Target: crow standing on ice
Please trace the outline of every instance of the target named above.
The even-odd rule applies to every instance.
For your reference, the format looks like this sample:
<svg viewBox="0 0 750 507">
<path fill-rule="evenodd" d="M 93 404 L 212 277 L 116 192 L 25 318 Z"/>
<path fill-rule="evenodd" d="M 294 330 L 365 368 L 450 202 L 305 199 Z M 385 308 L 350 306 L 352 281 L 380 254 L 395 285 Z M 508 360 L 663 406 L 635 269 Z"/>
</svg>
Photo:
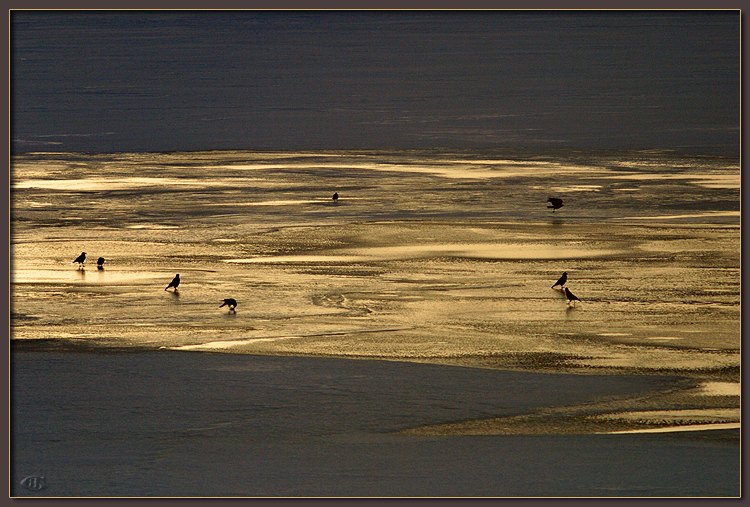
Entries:
<svg viewBox="0 0 750 507">
<path fill-rule="evenodd" d="M 556 209 L 563 207 L 563 200 L 559 198 L 550 197 L 547 202 L 551 203 L 550 204 L 550 205 L 546 207 L 553 209 L 553 213 Z"/>
<path fill-rule="evenodd" d="M 102 257 L 99 257 L 97 261 L 97 267 L 99 270 L 103 270 L 103 265 L 105 261 L 106 260 Z"/>
<path fill-rule="evenodd" d="M 570 291 L 566 286 L 565 289 L 565 293 L 568 300 L 568 304 L 574 303 L 576 301 L 580 301 L 580 299 L 571 292 Z"/>
<path fill-rule="evenodd" d="M 165 291 L 170 288 L 174 287 L 176 293 L 178 287 L 180 283 L 180 278 L 179 274 L 176 274 L 174 278 L 166 288 L 164 289 Z"/>
<path fill-rule="evenodd" d="M 224 299 L 222 304 L 219 308 L 223 307 L 224 306 L 228 306 L 230 312 L 234 312 L 237 305 L 237 301 L 235 299 L 231 298 L 227 298 L 225 299 Z"/>
<path fill-rule="evenodd" d="M 79 267 L 83 267 L 84 262 L 86 257 L 86 252 L 82 252 L 77 258 L 73 260 L 73 263 L 78 263 L 79 265 Z"/>
<path fill-rule="evenodd" d="M 337 192 L 335 192 L 332 197 L 333 201 L 336 202 L 338 201 L 339 195 Z"/>
<path fill-rule="evenodd" d="M 553 289 L 557 286 L 563 287 L 565 284 L 567 280 L 567 272 L 563 272 L 561 277 L 558 280 L 552 287 Z"/>
</svg>

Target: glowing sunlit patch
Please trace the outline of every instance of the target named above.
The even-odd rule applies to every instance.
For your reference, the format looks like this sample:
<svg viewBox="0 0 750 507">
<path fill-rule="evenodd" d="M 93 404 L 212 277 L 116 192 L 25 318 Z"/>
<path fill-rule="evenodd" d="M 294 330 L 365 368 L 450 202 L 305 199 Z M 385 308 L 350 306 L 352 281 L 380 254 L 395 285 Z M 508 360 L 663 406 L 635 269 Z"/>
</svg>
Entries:
<svg viewBox="0 0 750 507">
<path fill-rule="evenodd" d="M 697 395 L 712 396 L 741 396 L 741 384 L 734 382 L 706 382 L 701 384 L 696 392 Z"/>
<path fill-rule="evenodd" d="M 596 192 L 601 191 L 602 185 L 571 185 L 567 186 L 550 187 L 549 190 L 552 192 Z"/>
<path fill-rule="evenodd" d="M 709 408 L 705 409 L 689 409 L 638 411 L 623 412 L 598 415 L 597 418 L 607 420 L 615 420 L 638 421 L 646 422 L 651 421 L 660 421 L 674 423 L 679 421 L 683 421 L 687 424 L 709 422 L 714 423 L 740 419 L 740 409 L 728 408 Z"/>
<path fill-rule="evenodd" d="M 245 202 L 223 202 L 210 204 L 210 206 L 245 206 L 249 207 L 256 206 L 283 206 L 318 203 L 323 202 L 328 202 L 329 200 L 317 199 L 319 200 L 275 200 L 267 201 Z"/>
<path fill-rule="evenodd" d="M 224 262 L 239 263 L 258 263 L 358 262 L 444 257 L 495 259 L 555 259 L 599 257 L 619 253 L 614 250 L 600 250 L 561 246 L 550 244 L 491 244 L 430 244 L 364 248 L 348 250 L 337 250 L 327 254 L 273 256 L 239 259 L 225 259 Z"/>
<path fill-rule="evenodd" d="M 637 173 L 613 175 L 607 177 L 608 179 L 645 181 L 650 180 L 674 180 L 681 181 L 688 180 L 695 184 L 705 188 L 724 189 L 740 189 L 740 175 L 738 170 L 735 174 L 694 174 L 684 173 L 680 174 L 668 173 L 656 173 L 652 172 L 646 173 Z"/>
<path fill-rule="evenodd" d="M 448 243 L 444 244 L 429 244 L 386 247 L 376 247 L 354 250 L 353 253 L 376 259 L 400 259 L 434 257 L 442 256 L 447 257 L 459 257 L 493 259 L 554 259 L 599 257 L 618 253 L 614 250 L 594 249 L 536 243 L 531 244 L 515 243 L 469 243 L 453 244 Z"/>
<path fill-rule="evenodd" d="M 353 161 L 348 163 L 320 161 L 308 162 L 297 162 L 293 161 L 276 163 L 238 164 L 214 166 L 211 169 L 256 170 L 298 170 L 313 171 L 319 169 L 362 170 L 424 174 L 453 179 L 477 179 L 523 177 L 543 177 L 585 173 L 590 175 L 593 171 L 597 173 L 610 174 L 609 170 L 596 167 L 566 165 L 554 162 L 506 160 L 441 160 L 440 163 L 383 163 L 363 161 Z"/>
<path fill-rule="evenodd" d="M 200 344 L 188 345 L 169 347 L 164 347 L 172 350 L 222 350 L 244 345 L 249 345 L 254 343 L 269 342 L 298 338 L 297 336 L 288 336 L 286 337 L 262 338 L 239 340 L 230 340 L 209 342 Z"/>
<path fill-rule="evenodd" d="M 16 182 L 12 188 L 19 189 L 40 188 L 54 190 L 81 191 L 101 191 L 134 189 L 152 187 L 175 187 L 183 186 L 204 188 L 208 186 L 231 186 L 232 182 L 225 182 L 192 178 L 165 178 L 143 177 L 128 177 L 126 178 L 92 178 L 70 179 L 33 179 Z"/>
<path fill-rule="evenodd" d="M 620 217 L 614 218 L 617 220 L 671 220 L 676 219 L 699 218 L 726 217 L 740 217 L 740 211 L 708 211 L 706 212 L 689 214 L 673 215 L 642 216 Z"/>
<path fill-rule="evenodd" d="M 156 224 L 135 224 L 133 225 L 129 225 L 124 228 L 131 229 L 158 229 L 156 230 L 165 229 L 179 229 L 179 226 L 172 225 Z"/>
<path fill-rule="evenodd" d="M 516 165 L 527 166 L 530 164 L 534 164 L 536 166 L 543 167 L 547 166 L 556 167 L 560 165 L 555 162 L 536 161 L 532 162 L 520 160 L 498 159 L 447 159 L 443 161 L 447 164 L 487 165 L 493 165 L 512 166 Z"/>
<path fill-rule="evenodd" d="M 98 336 L 94 333 L 76 332 L 75 333 L 59 331 L 55 331 L 54 336 L 47 336 L 40 338 L 43 339 L 51 340 L 60 339 L 78 339 Z"/>
<path fill-rule="evenodd" d="M 645 339 L 659 341 L 664 341 L 679 340 L 684 339 L 680 337 L 670 336 L 655 336 L 653 337 L 648 337 Z"/>
<path fill-rule="evenodd" d="M 362 257 L 339 255 L 291 255 L 287 256 L 268 256 L 252 258 L 224 259 L 223 262 L 244 264 L 265 263 L 321 263 L 356 262 L 366 260 Z"/>
<path fill-rule="evenodd" d="M 626 430 L 607 432 L 609 434 L 629 434 L 652 433 L 664 433 L 683 432 L 702 431 L 717 430 L 740 429 L 742 425 L 738 422 L 736 423 L 725 423 L 703 424 L 672 426 L 653 428 L 636 429 L 632 430 Z"/>
<path fill-rule="evenodd" d="M 227 207 L 229 206 L 238 207 L 287 206 L 291 206 L 309 204 L 329 204 L 334 205 L 333 200 L 329 197 L 324 198 L 312 199 L 280 200 L 258 201 L 243 201 L 221 202 L 207 204 L 207 206 L 220 207 Z M 367 198 L 359 197 L 347 197 L 345 198 L 341 198 L 340 201 L 357 201 L 368 200 Z"/>
<path fill-rule="evenodd" d="M 94 266 L 84 270 L 78 270 L 72 262 L 69 270 L 31 269 L 13 269 L 11 275 L 11 282 L 17 284 L 33 283 L 37 284 L 52 283 L 101 283 L 104 279 L 108 284 L 124 282 L 133 282 L 151 279 L 161 279 L 165 277 L 165 273 L 142 271 L 109 271 L 105 268 L 102 272 Z"/>
<path fill-rule="evenodd" d="M 601 333 L 597 334 L 600 336 L 607 337 L 630 336 L 633 334 L 629 333 L 622 333 L 615 332 L 611 333 Z"/>
</svg>

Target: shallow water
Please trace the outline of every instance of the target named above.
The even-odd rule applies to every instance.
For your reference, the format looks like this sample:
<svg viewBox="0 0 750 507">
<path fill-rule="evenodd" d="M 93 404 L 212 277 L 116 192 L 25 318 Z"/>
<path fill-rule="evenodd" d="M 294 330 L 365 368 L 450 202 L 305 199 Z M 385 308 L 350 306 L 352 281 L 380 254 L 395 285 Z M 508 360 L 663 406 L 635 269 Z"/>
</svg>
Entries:
<svg viewBox="0 0 750 507">
<path fill-rule="evenodd" d="M 720 377 L 738 371 L 740 342 L 740 291 L 739 166 L 735 160 L 716 157 L 681 157 L 671 153 L 568 153 L 531 157 L 505 152 L 227 152 L 87 155 L 71 153 L 32 153 L 12 158 L 12 333 L 14 339 L 73 339 L 111 346 L 175 347 L 249 353 L 285 353 L 472 362 L 488 366 L 526 368 L 713 371 Z M 568 287 L 583 301 L 569 307 L 562 292 L 549 288 L 564 270 L 569 274 Z M 545 207 L 548 195 L 563 197 L 566 206 L 554 212 Z M 228 296 L 240 301 L 236 315 L 218 306 Z M 163 291 L 176 272 L 182 276 L 179 292 Z M 71 261 L 83 250 L 89 256 L 84 270 Z M 102 271 L 93 264 L 100 255 L 107 258 Z M 337 204 L 329 198 L 335 190 L 342 196 Z"/>
</svg>

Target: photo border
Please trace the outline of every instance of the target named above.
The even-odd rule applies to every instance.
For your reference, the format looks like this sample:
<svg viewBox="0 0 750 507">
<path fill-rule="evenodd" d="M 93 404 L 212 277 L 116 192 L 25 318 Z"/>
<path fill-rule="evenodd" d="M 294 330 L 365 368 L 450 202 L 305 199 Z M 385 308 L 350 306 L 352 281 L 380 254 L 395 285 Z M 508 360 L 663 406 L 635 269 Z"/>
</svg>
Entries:
<svg viewBox="0 0 750 507">
<path fill-rule="evenodd" d="M 3 273 L 8 279 L 7 289 L 2 293 L 3 327 L 7 331 L 2 349 L 5 361 L 8 366 L 7 389 L 3 392 L 7 416 L 4 428 L 8 437 L 5 450 L 8 457 L 5 467 L 10 482 L 10 372 L 10 236 L 10 130 L 11 120 L 10 17 L 13 10 L 77 10 L 82 9 L 111 10 L 340 10 L 496 10 L 743 10 L 749 1 L 649 0 L 614 1 L 576 0 L 561 1 L 547 0 L 464 0 L 434 0 L 428 1 L 406 0 L 351 1 L 331 0 L 248 0 L 239 2 L 227 0 L 134 0 L 130 1 L 58 0 L 0 0 L 7 17 L 4 30 L 7 49 L 3 54 L 8 71 L 6 113 L 9 121 L 5 124 L 3 141 L 6 155 L 3 171 L 6 179 L 7 191 L 3 196 L 5 217 L 2 221 L 3 237 L 7 238 L 6 247 L 3 251 Z M 339 505 L 363 505 L 375 502 L 396 505 L 434 505 L 438 500 L 441 506 L 456 506 L 479 502 L 485 505 L 498 505 L 516 502 L 534 506 L 554 503 L 563 505 L 584 502 L 596 505 L 615 502 L 620 505 L 673 503 L 712 504 L 721 499 L 692 499 L 688 498 L 666 499 L 610 498 L 556 498 L 552 499 L 516 498 L 366 498 L 248 498 L 220 497 L 222 501 L 239 502 L 257 505 L 329 505 L 332 501 Z M 32 507 L 58 502 L 65 504 L 78 504 L 83 500 L 88 505 L 108 504 L 114 501 L 120 505 L 183 505 L 187 500 L 192 505 L 213 505 L 217 498 L 203 497 L 192 499 L 170 497 L 166 498 L 57 498 L 11 497 L 0 500 L 0 505 L 11 505 L 16 502 Z M 746 23 L 742 15 L 741 28 L 741 93 L 743 97 L 745 88 L 744 69 L 746 38 Z M 741 126 L 744 122 L 745 102 L 741 101 Z M 741 465 L 741 487 L 744 483 L 745 473 Z M 741 127 L 741 145 L 744 145 L 745 133 Z M 744 308 L 743 304 L 742 334 L 744 342 Z M 744 161 L 742 167 L 742 181 L 746 177 Z M 744 465 L 744 450 L 741 444 L 742 461 Z M 746 204 L 744 195 L 741 195 L 741 204 Z"/>
</svg>

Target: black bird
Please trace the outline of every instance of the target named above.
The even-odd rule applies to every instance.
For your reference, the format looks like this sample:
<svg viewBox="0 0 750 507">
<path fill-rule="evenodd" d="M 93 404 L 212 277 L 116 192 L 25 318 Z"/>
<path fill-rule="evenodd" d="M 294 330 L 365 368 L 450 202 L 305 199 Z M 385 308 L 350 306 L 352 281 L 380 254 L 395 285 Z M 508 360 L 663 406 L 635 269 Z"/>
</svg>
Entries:
<svg viewBox="0 0 750 507">
<path fill-rule="evenodd" d="M 550 205 L 546 207 L 549 208 L 553 209 L 553 213 L 556 209 L 563 207 L 563 200 L 559 198 L 549 197 L 547 202 L 551 203 L 550 204 Z"/>
<path fill-rule="evenodd" d="M 337 192 L 335 192 L 332 197 L 333 201 L 336 202 L 338 201 L 339 195 Z"/>
<path fill-rule="evenodd" d="M 86 257 L 86 252 L 82 252 L 77 258 L 73 260 L 73 263 L 78 263 L 79 265 L 79 267 L 83 267 L 84 262 Z"/>
<path fill-rule="evenodd" d="M 565 289 L 565 293 L 568 300 L 568 304 L 572 303 L 575 301 L 580 301 L 580 299 L 571 292 L 570 291 L 566 286 Z"/>
<path fill-rule="evenodd" d="M 103 270 L 103 265 L 105 261 L 106 260 L 102 257 L 99 257 L 97 261 L 97 267 L 99 270 Z"/>
<path fill-rule="evenodd" d="M 223 307 L 224 306 L 228 306 L 230 311 L 231 312 L 235 311 L 235 309 L 237 305 L 237 301 L 235 299 L 231 298 L 227 298 L 225 299 L 224 299 L 222 304 L 219 308 Z"/>
<path fill-rule="evenodd" d="M 552 287 L 553 289 L 557 286 L 563 287 L 565 284 L 567 280 L 567 272 L 563 272 L 561 277 L 558 280 Z"/>
<path fill-rule="evenodd" d="M 179 274 L 176 274 L 175 276 L 168 286 L 164 289 L 165 291 L 170 288 L 174 287 L 176 293 L 178 287 L 180 283 L 180 278 Z"/>
</svg>

